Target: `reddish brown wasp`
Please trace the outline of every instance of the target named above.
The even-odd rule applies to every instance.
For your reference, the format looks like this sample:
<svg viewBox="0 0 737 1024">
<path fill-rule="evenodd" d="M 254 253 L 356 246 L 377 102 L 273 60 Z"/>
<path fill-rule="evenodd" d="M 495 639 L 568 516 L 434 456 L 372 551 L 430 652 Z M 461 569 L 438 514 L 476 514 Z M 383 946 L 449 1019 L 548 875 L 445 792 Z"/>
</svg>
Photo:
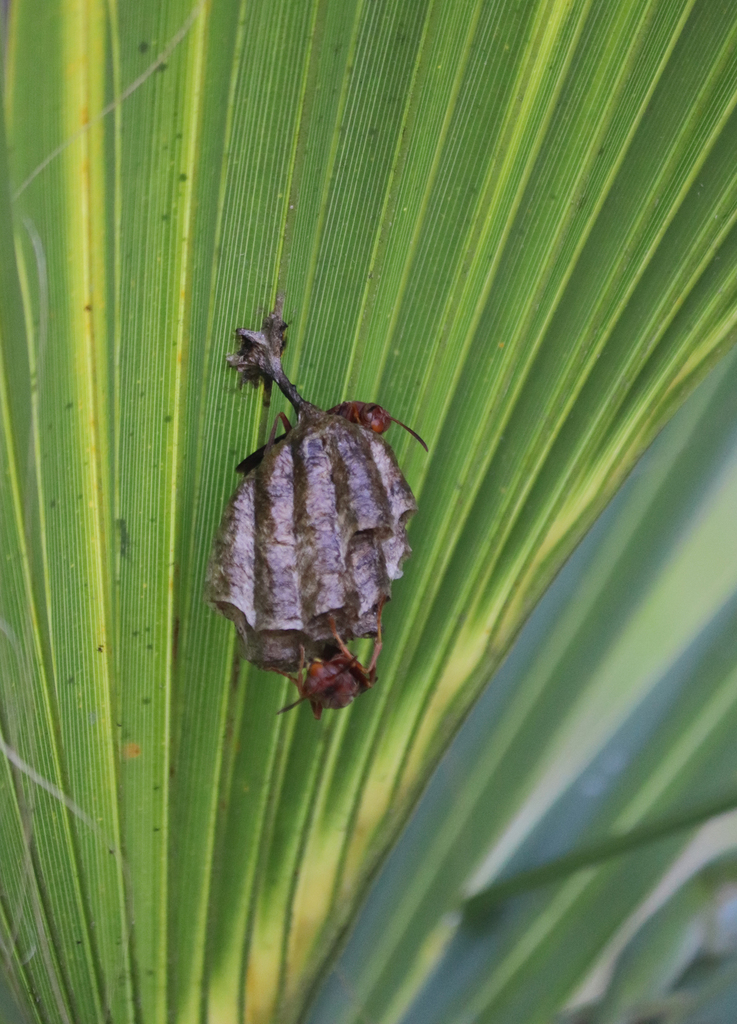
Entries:
<svg viewBox="0 0 737 1024">
<path fill-rule="evenodd" d="M 428 451 L 427 445 L 417 433 L 406 425 L 393 417 L 382 407 L 374 403 L 352 401 L 342 403 L 328 410 L 328 414 L 337 415 L 380 434 L 384 433 L 392 423 L 397 423 L 409 433 Z M 292 428 L 288 419 L 284 413 L 279 413 L 276 418 L 267 444 L 251 454 L 236 467 L 236 471 L 245 475 L 261 463 L 266 452 L 273 444 L 281 441 Z M 276 438 L 277 423 L 281 420 L 286 432 Z"/>
<path fill-rule="evenodd" d="M 352 422 L 368 428 L 377 433 L 381 434 L 385 432 L 392 423 L 396 423 L 409 433 L 428 451 L 426 443 L 416 432 L 400 421 L 389 415 L 387 411 L 377 404 L 354 401 L 348 401 L 340 404 L 328 410 L 327 413 L 341 416 Z"/>
<path fill-rule="evenodd" d="M 369 666 L 365 669 L 346 646 L 337 631 L 335 620 L 330 616 L 329 623 L 339 649 L 329 660 L 314 659 L 304 674 L 304 648 L 301 648 L 300 666 L 297 678 L 285 672 L 279 673 L 294 682 L 300 695 L 298 700 L 279 710 L 278 715 L 289 710 L 306 700 L 310 702 L 315 720 L 321 718 L 323 708 L 338 709 L 348 706 L 358 696 L 374 685 L 376 678 L 376 663 L 382 648 L 381 619 L 384 597 L 379 602 L 377 614 L 377 636 Z"/>
</svg>

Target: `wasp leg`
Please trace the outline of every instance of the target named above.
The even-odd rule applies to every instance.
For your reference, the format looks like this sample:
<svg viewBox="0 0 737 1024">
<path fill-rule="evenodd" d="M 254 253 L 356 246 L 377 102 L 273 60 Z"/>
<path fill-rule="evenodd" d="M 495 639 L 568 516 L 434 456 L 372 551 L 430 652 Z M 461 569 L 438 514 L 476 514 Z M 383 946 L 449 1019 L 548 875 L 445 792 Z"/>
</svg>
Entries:
<svg viewBox="0 0 737 1024">
<path fill-rule="evenodd" d="M 268 669 L 268 670 L 281 675 L 288 679 L 294 683 L 299 687 L 298 679 L 292 675 L 279 669 L 273 668 Z"/>
<path fill-rule="evenodd" d="M 266 452 L 273 446 L 276 437 L 277 425 L 281 420 L 287 434 L 291 431 L 292 427 L 290 422 L 286 415 L 281 411 L 276 417 L 273 424 L 266 447 Z"/>
<path fill-rule="evenodd" d="M 278 715 L 295 707 L 307 698 L 303 691 L 303 676 L 305 656 L 304 646 L 300 645 L 300 660 L 298 674 L 296 678 L 289 674 L 278 669 L 272 669 L 277 673 L 282 675 L 294 683 L 297 687 L 300 696 L 298 700 L 280 709 L 277 713 Z"/>
<path fill-rule="evenodd" d="M 385 597 L 383 594 L 378 604 L 377 617 L 377 637 L 374 646 L 371 661 L 367 669 L 367 675 L 369 679 L 368 687 L 372 686 L 375 681 L 375 673 L 376 663 L 383 646 L 381 627 L 381 620 L 383 608 L 385 601 Z"/>
<path fill-rule="evenodd" d="M 355 656 L 350 651 L 345 644 L 338 633 L 336 623 L 334 617 L 331 615 L 328 620 L 330 625 L 331 630 L 341 651 L 346 657 L 350 658 L 354 661 L 356 660 Z"/>
</svg>

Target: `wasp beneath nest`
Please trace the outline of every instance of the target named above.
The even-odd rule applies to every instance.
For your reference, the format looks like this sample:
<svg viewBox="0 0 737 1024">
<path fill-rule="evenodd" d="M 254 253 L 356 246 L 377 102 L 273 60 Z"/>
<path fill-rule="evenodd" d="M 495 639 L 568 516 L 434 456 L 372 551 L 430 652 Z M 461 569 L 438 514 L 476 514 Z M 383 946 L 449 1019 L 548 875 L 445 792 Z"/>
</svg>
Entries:
<svg viewBox="0 0 737 1024">
<path fill-rule="evenodd" d="M 256 384 L 262 378 L 276 382 L 295 410 L 298 421 L 293 428 L 283 413 L 277 418 L 268 443 L 238 466 L 245 477 L 226 507 L 214 541 L 206 578 L 205 598 L 212 607 L 235 623 L 241 654 L 257 667 L 286 675 L 296 683 L 301 700 L 309 700 L 317 719 L 324 708 L 342 708 L 375 683 L 376 663 L 381 647 L 381 612 L 409 552 L 405 526 L 418 507 L 389 444 L 380 436 L 395 420 L 379 406 L 356 402 L 343 403 L 326 412 L 303 399 L 280 366 L 286 327 L 279 307 L 264 320 L 262 331 L 236 330 L 242 348 L 226 358 L 244 381 Z M 348 650 L 345 642 L 361 637 L 376 637 L 373 657 L 366 670 Z M 276 438 L 276 426 L 280 418 L 287 432 Z"/>
<path fill-rule="evenodd" d="M 382 647 L 381 630 L 381 615 L 384 599 L 381 598 L 377 614 L 377 636 L 369 666 L 365 669 L 346 646 L 336 629 L 334 618 L 330 618 L 331 629 L 339 649 L 329 660 L 314 659 L 304 674 L 304 652 L 302 648 L 297 678 L 286 672 L 279 673 L 294 682 L 300 695 L 298 700 L 280 709 L 279 714 L 289 710 L 306 700 L 310 702 L 314 716 L 318 721 L 321 717 L 323 708 L 339 709 L 348 706 L 358 696 L 373 686 L 376 676 L 376 663 Z"/>
</svg>

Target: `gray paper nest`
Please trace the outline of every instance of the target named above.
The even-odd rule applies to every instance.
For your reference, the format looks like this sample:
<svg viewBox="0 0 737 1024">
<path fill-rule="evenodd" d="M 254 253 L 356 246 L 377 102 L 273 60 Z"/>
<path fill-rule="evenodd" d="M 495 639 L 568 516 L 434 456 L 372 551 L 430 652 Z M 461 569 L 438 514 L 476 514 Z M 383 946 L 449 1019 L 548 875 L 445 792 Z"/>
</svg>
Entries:
<svg viewBox="0 0 737 1024">
<path fill-rule="evenodd" d="M 247 474 L 226 507 L 214 541 L 206 578 L 205 600 L 235 624 L 244 658 L 258 667 L 292 672 L 298 669 L 302 645 L 307 664 L 315 658 L 328 658 L 337 650 L 329 621 L 331 615 L 343 640 L 376 636 L 379 600 L 391 598 L 391 581 L 401 576 L 401 562 L 410 554 L 405 525 L 418 507 L 389 444 L 370 430 L 323 411 L 303 400 L 283 374 L 280 361 L 286 327 L 277 311 L 265 319 L 263 332 L 237 331 L 243 343 L 239 353 L 227 358 L 246 381 L 262 376 L 275 380 L 296 408 L 299 423 L 283 439 L 267 449 L 261 462 Z"/>
</svg>

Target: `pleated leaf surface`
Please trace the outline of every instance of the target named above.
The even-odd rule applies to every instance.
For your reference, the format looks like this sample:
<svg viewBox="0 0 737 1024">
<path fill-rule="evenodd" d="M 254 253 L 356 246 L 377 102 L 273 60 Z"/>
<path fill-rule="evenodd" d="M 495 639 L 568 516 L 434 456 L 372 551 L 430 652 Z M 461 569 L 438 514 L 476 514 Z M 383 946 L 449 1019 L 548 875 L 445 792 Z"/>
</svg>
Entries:
<svg viewBox="0 0 737 1024">
<path fill-rule="evenodd" d="M 38 1021 L 295 1021 L 432 769 L 547 584 L 657 431 L 735 338 L 737 12 L 705 0 L 523 0 L 322 0 L 267 3 L 262 0 L 46 0 L 13 0 L 6 32 L 0 231 L 0 368 L 3 566 L 0 582 L 1 670 L 3 932 L 17 989 Z M 389 435 L 420 506 L 409 535 L 414 552 L 387 612 L 378 686 L 349 709 L 314 722 L 307 707 L 276 718 L 290 694 L 289 682 L 238 663 L 232 627 L 202 603 L 202 584 L 212 536 L 237 479 L 233 468 L 264 437 L 268 417 L 258 391 L 239 392 L 224 359 L 237 326 L 256 328 L 280 292 L 290 328 L 284 367 L 306 397 L 324 407 L 350 397 L 379 402 L 427 439 L 429 454 L 395 425 Z"/>
<path fill-rule="evenodd" d="M 439 766 L 407 829 L 380 874 L 348 944 L 311 1010 L 309 1022 L 400 1021 L 404 1024 L 466 1020 L 528 1024 L 548 1022 L 569 1003 L 585 1004 L 579 1024 L 624 1024 L 647 1014 L 666 1024 L 657 1001 L 671 995 L 674 1015 L 726 980 L 735 950 L 733 861 L 693 880 L 696 870 L 737 847 L 737 759 L 733 740 L 737 710 L 737 553 L 732 522 L 737 492 L 737 363 L 734 352 L 718 367 L 663 432 L 547 592 Z M 704 974 L 703 992 L 678 981 L 688 967 Z M 602 1000 L 615 954 L 625 946 L 622 963 Z"/>
</svg>

